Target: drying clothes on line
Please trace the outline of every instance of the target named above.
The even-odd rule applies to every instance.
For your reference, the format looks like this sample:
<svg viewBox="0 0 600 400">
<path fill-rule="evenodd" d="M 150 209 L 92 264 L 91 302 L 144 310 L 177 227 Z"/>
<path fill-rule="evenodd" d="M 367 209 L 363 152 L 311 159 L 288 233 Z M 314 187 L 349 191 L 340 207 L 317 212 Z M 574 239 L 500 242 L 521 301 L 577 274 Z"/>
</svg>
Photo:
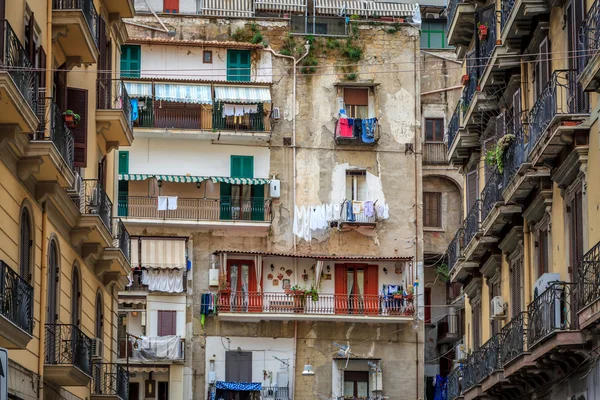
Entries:
<svg viewBox="0 0 600 400">
<path fill-rule="evenodd" d="M 341 204 L 337 203 L 333 203 L 333 220 L 336 220 L 341 218 L 341 208 L 342 210 Z"/>
<path fill-rule="evenodd" d="M 346 213 L 347 221 L 354 221 L 353 206 L 352 201 L 348 200 L 346 203 Z"/>
<path fill-rule="evenodd" d="M 201 305 L 200 309 L 201 319 L 201 325 L 204 326 L 205 322 L 205 316 L 216 313 L 217 293 L 208 292 L 210 293 L 203 293 L 201 296 Z"/>
<path fill-rule="evenodd" d="M 376 217 L 381 220 L 385 220 L 389 218 L 389 208 L 388 204 L 377 204 L 376 210 L 377 214 Z"/>
<path fill-rule="evenodd" d="M 325 207 L 325 218 L 327 222 L 330 222 L 334 220 L 334 213 L 333 208 L 334 210 L 334 205 L 332 204 L 326 204 Z"/>
<path fill-rule="evenodd" d="M 131 117 L 132 121 L 136 121 L 138 118 L 138 114 L 139 108 L 138 110 L 139 105 L 138 100 L 137 98 L 132 98 L 131 100 L 130 98 L 131 110 Z"/>
<path fill-rule="evenodd" d="M 158 291 L 170 293 L 180 293 L 184 291 L 183 286 L 183 279 L 184 275 L 182 270 L 168 269 L 170 270 L 158 269 L 150 269 L 148 270 L 142 270 L 142 276 L 141 283 L 148 286 L 148 291 Z"/>
<path fill-rule="evenodd" d="M 244 105 L 243 107 L 244 113 L 249 114 L 254 114 L 258 112 L 258 105 L 256 104 L 252 105 Z"/>
<path fill-rule="evenodd" d="M 234 116 L 235 114 L 235 106 L 231 104 L 225 104 L 223 105 L 222 116 L 225 117 Z"/>
<path fill-rule="evenodd" d="M 374 205 L 373 201 L 366 201 L 364 204 L 364 211 L 365 217 L 373 217 L 374 215 Z"/>
<path fill-rule="evenodd" d="M 358 118 L 357 117 L 354 121 L 353 128 L 353 137 L 358 138 L 360 138 L 362 134 L 362 119 Z"/>
<path fill-rule="evenodd" d="M 371 118 L 369 119 L 363 119 L 362 122 L 362 141 L 365 143 L 374 143 L 375 141 L 375 130 L 377 123 L 377 119 L 375 118 Z"/>
<path fill-rule="evenodd" d="M 158 210 L 161 211 L 166 211 L 168 207 L 168 197 L 166 196 L 158 196 Z"/>
<path fill-rule="evenodd" d="M 293 228 L 293 232 L 296 236 L 300 236 L 302 223 L 301 221 L 302 215 L 300 214 L 300 210 L 297 205 L 294 205 L 294 211 Z"/>
<path fill-rule="evenodd" d="M 363 211 L 363 202 L 359 201 L 352 201 L 352 213 L 355 214 L 361 214 Z"/>
<path fill-rule="evenodd" d="M 349 119 L 345 118 L 341 118 L 339 121 L 338 128 L 339 131 L 338 134 L 339 137 L 349 138 L 353 138 L 354 137 L 353 132 L 353 128 L 349 123 Z"/>
<path fill-rule="evenodd" d="M 177 205 L 178 197 L 176 196 L 168 196 L 167 199 L 168 201 L 167 206 L 168 210 L 175 210 L 177 209 Z"/>
</svg>

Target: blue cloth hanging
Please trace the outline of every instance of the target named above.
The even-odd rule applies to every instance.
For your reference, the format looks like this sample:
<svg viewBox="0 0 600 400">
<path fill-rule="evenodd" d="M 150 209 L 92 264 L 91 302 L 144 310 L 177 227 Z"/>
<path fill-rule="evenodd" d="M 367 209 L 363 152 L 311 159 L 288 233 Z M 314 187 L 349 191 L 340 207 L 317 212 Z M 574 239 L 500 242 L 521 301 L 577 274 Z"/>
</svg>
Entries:
<svg viewBox="0 0 600 400">
<path fill-rule="evenodd" d="M 375 143 L 375 131 L 377 124 L 377 118 L 371 118 L 369 119 L 362 119 L 362 134 L 361 138 L 364 143 Z"/>
<path fill-rule="evenodd" d="M 447 400 L 447 378 L 441 377 L 440 375 L 436 375 L 435 383 L 434 396 L 434 400 Z"/>
<path fill-rule="evenodd" d="M 236 382 L 216 381 L 216 389 L 222 390 L 237 391 L 260 391 L 262 388 L 262 384 L 259 382 Z"/>
<path fill-rule="evenodd" d="M 130 101 L 132 111 L 131 112 L 131 117 L 132 121 L 136 121 L 138 118 L 138 99 L 136 98 L 131 98 Z"/>
</svg>

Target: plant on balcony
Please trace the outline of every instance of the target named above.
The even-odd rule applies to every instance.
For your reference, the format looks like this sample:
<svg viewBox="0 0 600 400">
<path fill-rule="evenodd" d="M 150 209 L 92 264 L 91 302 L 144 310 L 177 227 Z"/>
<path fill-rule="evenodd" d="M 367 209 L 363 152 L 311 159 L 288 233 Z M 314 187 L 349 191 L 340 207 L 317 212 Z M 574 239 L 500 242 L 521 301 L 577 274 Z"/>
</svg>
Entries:
<svg viewBox="0 0 600 400">
<path fill-rule="evenodd" d="M 79 123 L 81 119 L 80 115 L 71 110 L 67 110 L 67 111 L 63 113 L 64 121 L 68 128 L 74 128 Z"/>
<path fill-rule="evenodd" d="M 305 295 L 306 290 L 298 285 L 295 285 L 285 290 L 286 294 L 293 297 L 294 305 L 294 312 L 298 313 L 303 312 L 306 301 L 306 293 Z"/>
<path fill-rule="evenodd" d="M 464 74 L 461 78 L 461 82 L 463 86 L 467 85 L 470 79 L 470 78 L 468 74 Z"/>
<path fill-rule="evenodd" d="M 311 288 L 306 290 L 305 292 L 305 296 L 308 298 L 311 298 L 313 302 L 317 302 L 319 298 L 319 294 L 317 288 L 313 285 L 311 285 Z"/>
<path fill-rule="evenodd" d="M 224 275 L 220 275 L 219 277 L 219 281 L 218 290 L 221 292 L 229 292 L 231 291 L 230 284 L 228 281 L 226 276 Z"/>
<path fill-rule="evenodd" d="M 487 24 L 485 24 L 479 23 L 477 28 L 478 32 L 478 36 L 480 41 L 482 41 L 486 40 L 488 33 L 488 28 Z"/>
<path fill-rule="evenodd" d="M 443 263 L 436 269 L 436 273 L 437 277 L 441 281 L 445 283 L 448 283 L 450 279 L 449 278 L 449 269 L 447 264 Z"/>
<path fill-rule="evenodd" d="M 486 153 L 486 163 L 490 166 L 496 166 L 498 172 L 503 174 L 504 166 L 504 155 L 506 150 L 509 146 L 515 139 L 515 134 L 507 134 L 498 140 L 495 147 Z"/>
</svg>

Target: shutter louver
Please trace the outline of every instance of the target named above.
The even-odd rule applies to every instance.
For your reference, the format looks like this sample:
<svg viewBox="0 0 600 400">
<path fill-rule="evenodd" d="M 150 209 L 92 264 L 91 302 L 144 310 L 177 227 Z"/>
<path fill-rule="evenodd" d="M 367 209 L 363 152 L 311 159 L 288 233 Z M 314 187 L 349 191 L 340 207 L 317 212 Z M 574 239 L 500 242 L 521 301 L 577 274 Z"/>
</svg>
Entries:
<svg viewBox="0 0 600 400">
<path fill-rule="evenodd" d="M 160 310 L 158 313 L 158 336 L 171 336 L 176 334 L 176 311 L 167 311 Z"/>
<path fill-rule="evenodd" d="M 68 109 L 71 110 L 80 115 L 81 118 L 79 123 L 71 130 L 74 138 L 74 167 L 87 167 L 87 138 L 88 98 L 87 90 L 82 89 L 68 88 L 67 93 L 68 91 Z"/>
<path fill-rule="evenodd" d="M 30 283 L 30 275 L 31 271 L 30 267 L 31 259 L 31 228 L 29 214 L 29 212 L 25 207 L 21 215 L 20 228 L 20 274 L 21 278 Z"/>
<path fill-rule="evenodd" d="M 477 171 L 473 171 L 467 174 L 467 214 L 471 210 L 477 199 Z"/>
</svg>

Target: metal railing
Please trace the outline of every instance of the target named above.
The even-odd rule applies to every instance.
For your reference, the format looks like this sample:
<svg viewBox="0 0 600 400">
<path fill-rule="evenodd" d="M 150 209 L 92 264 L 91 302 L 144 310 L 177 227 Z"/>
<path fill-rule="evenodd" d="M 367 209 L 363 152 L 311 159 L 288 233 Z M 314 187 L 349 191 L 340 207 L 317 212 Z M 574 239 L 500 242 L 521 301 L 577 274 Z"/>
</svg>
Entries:
<svg viewBox="0 0 600 400">
<path fill-rule="evenodd" d="M 113 232 L 112 230 L 114 236 L 113 247 L 120 249 L 128 261 L 131 261 L 131 240 L 130 235 L 123 222 L 120 218 L 113 218 Z"/>
<path fill-rule="evenodd" d="M 138 111 L 138 116 L 134 123 L 136 127 L 149 128 L 180 129 L 212 130 L 213 112 L 211 108 L 207 108 L 201 105 L 163 101 L 154 101 L 151 99 L 145 99 Z"/>
<path fill-rule="evenodd" d="M 495 8 L 495 4 L 484 8 L 478 14 L 480 18 L 476 23 L 477 25 L 482 24 L 487 26 L 487 36 L 482 41 L 477 34 L 476 39 L 479 49 L 478 57 L 479 71 L 479 77 L 483 76 L 485 70 L 489 62 L 491 56 L 496 45 L 496 40 L 497 36 L 496 31 L 496 26 L 497 16 Z"/>
<path fill-rule="evenodd" d="M 145 337 L 141 340 L 130 335 L 129 340 L 129 344 L 127 347 L 127 338 L 120 338 L 120 347 L 119 358 L 126 358 L 125 349 L 127 348 L 129 355 L 133 360 L 154 361 L 180 361 L 185 359 L 185 339 L 178 336 L 177 343 L 172 342 L 177 338 L 167 336 Z"/>
<path fill-rule="evenodd" d="M 237 292 L 221 291 L 217 308 L 219 312 L 232 312 L 272 314 L 288 314 L 343 315 L 372 316 L 414 316 L 413 296 L 371 295 L 348 295 L 319 293 L 317 299 L 303 294 Z"/>
<path fill-rule="evenodd" d="M 600 1 L 596 0 L 586 14 L 582 29 L 579 35 L 579 41 L 582 49 L 585 49 L 580 54 L 582 65 L 587 65 L 590 60 L 595 56 L 600 48 Z"/>
<path fill-rule="evenodd" d="M 457 314 L 448 314 L 443 317 L 437 321 L 437 334 L 438 340 L 450 337 L 456 337 L 458 340 L 459 332 L 459 323 Z"/>
<path fill-rule="evenodd" d="M 448 2 L 447 11 L 447 24 L 446 33 L 448 32 L 452 24 L 452 22 L 459 4 L 463 2 L 462 0 L 451 0 Z"/>
<path fill-rule="evenodd" d="M 92 366 L 92 393 L 96 395 L 115 396 L 122 400 L 128 400 L 129 376 L 126 370 L 121 365 L 112 363 L 94 363 Z"/>
<path fill-rule="evenodd" d="M 19 40 L 18 37 L 7 20 L 0 20 L 0 27 L 1 31 L 0 42 L 0 70 L 6 70 L 10 76 L 23 97 L 33 112 L 37 112 L 38 94 L 38 78 L 39 72 L 35 71 L 35 67 L 29 57 L 28 53 Z"/>
<path fill-rule="evenodd" d="M 74 138 L 72 133 L 65 123 L 63 113 L 58 106 L 58 105 L 52 102 L 50 106 L 51 108 L 51 115 L 50 120 L 51 124 L 50 131 L 50 138 L 45 138 L 43 129 L 42 129 L 34 135 L 34 140 L 48 140 L 52 142 L 63 159 L 68 165 L 70 170 L 73 170 L 74 166 Z"/>
<path fill-rule="evenodd" d="M 53 0 L 53 9 L 58 10 L 81 10 L 85 18 L 95 43 L 97 48 L 99 43 L 98 28 L 98 15 L 92 0 Z"/>
<path fill-rule="evenodd" d="M 453 239 L 450 243 L 448 247 L 447 253 L 448 257 L 448 267 L 451 274 L 455 266 L 458 260 L 462 256 L 462 252 L 464 240 L 464 230 L 461 228 L 457 230 L 457 231 Z"/>
<path fill-rule="evenodd" d="M 97 79 L 97 109 L 102 110 L 121 109 L 125 115 L 127 123 L 131 130 L 133 127 L 133 115 L 132 111 L 131 100 L 124 84 L 122 81 L 116 81 L 109 78 Z"/>
<path fill-rule="evenodd" d="M 575 293 L 576 285 L 572 283 L 563 282 L 551 283 L 549 288 L 543 292 L 529 304 L 528 309 L 529 318 L 528 341 L 528 349 L 535 345 L 552 334 L 557 331 L 567 331 L 576 330 L 578 326 L 577 322 L 575 304 Z"/>
<path fill-rule="evenodd" d="M 453 143 L 460 129 L 460 119 L 461 121 L 460 115 L 462 107 L 462 100 L 459 100 L 454 112 L 449 122 L 448 127 L 448 138 L 447 142 L 448 150 L 452 148 Z"/>
<path fill-rule="evenodd" d="M 234 220 L 267 222 L 272 220 L 271 199 L 255 198 L 245 199 L 230 197 L 223 197 L 219 199 L 187 198 L 177 198 L 177 209 L 167 210 L 158 210 L 158 197 L 134 196 L 125 196 L 121 195 L 118 202 L 119 216 L 133 218 L 164 219 L 164 220 L 175 219 L 203 221 Z"/>
<path fill-rule="evenodd" d="M 467 247 L 477 234 L 480 230 L 481 224 L 481 206 L 482 202 L 478 198 L 472 206 L 467 215 L 464 222 L 464 246 Z"/>
<path fill-rule="evenodd" d="M 212 129 L 215 130 L 251 131 L 269 131 L 270 127 L 268 123 L 268 119 L 265 115 L 264 110 L 264 105 L 260 103 L 254 104 L 257 112 L 251 113 L 246 113 L 241 116 L 225 116 L 223 113 L 224 102 L 216 102 L 212 114 Z"/>
<path fill-rule="evenodd" d="M 477 90 L 478 84 L 478 61 L 472 57 L 476 57 L 474 55 L 467 59 L 467 74 L 469 79 L 465 86 L 464 86 L 460 102 L 462 110 L 464 116 L 466 115 L 472 100 Z"/>
<path fill-rule="evenodd" d="M 336 120 L 334 128 L 334 138 L 337 144 L 375 144 L 381 138 L 381 127 L 377 122 L 377 119 L 370 119 L 369 128 L 365 124 L 357 125 L 354 118 L 353 121 L 351 136 L 342 136 L 342 133 L 340 123 L 340 119 Z M 366 132 L 362 132 L 366 129 L 370 129 Z M 366 140 L 362 140 L 364 135 Z"/>
<path fill-rule="evenodd" d="M 432 164 L 446 164 L 447 162 L 446 153 L 447 147 L 445 143 L 441 142 L 425 142 L 423 145 L 423 163 Z"/>
<path fill-rule="evenodd" d="M 289 387 L 281 387 L 273 386 L 267 387 L 263 386 L 261 389 L 260 398 L 262 400 L 289 400 L 290 396 Z"/>
<path fill-rule="evenodd" d="M 101 219 L 108 230 L 112 233 L 112 202 L 97 179 L 82 179 L 83 187 L 81 192 L 80 205 L 80 213 L 87 215 L 98 215 Z"/>
<path fill-rule="evenodd" d="M 479 351 L 480 355 L 482 372 L 480 378 L 479 383 L 494 373 L 502 368 L 500 361 L 500 335 L 496 334 L 491 337 L 484 345 L 482 345 Z"/>
<path fill-rule="evenodd" d="M 521 312 L 510 320 L 502 329 L 500 335 L 501 339 L 500 348 L 500 362 L 502 366 L 506 365 L 527 351 L 528 314 L 527 312 Z"/>
<path fill-rule="evenodd" d="M 296 15 L 291 15 L 290 22 L 290 33 L 295 34 L 321 36 L 348 36 L 348 26 L 346 23 L 346 18 L 342 17 L 309 16 Z"/>
<path fill-rule="evenodd" d="M 92 355 L 91 351 L 92 345 L 92 340 L 86 335 L 75 325 L 57 324 L 46 324 L 45 329 L 45 365 L 52 365 L 63 366 L 67 365 L 76 367 L 86 374 L 91 377 L 92 369 Z"/>
<path fill-rule="evenodd" d="M 373 208 L 373 213 L 367 212 L 366 208 L 361 211 L 354 213 L 353 207 L 351 201 L 347 201 L 342 204 L 340 218 L 340 222 L 355 223 L 376 223 L 375 206 Z"/>
<path fill-rule="evenodd" d="M 457 368 L 452 370 L 449 374 L 447 378 L 447 400 L 453 400 L 461 396 L 461 384 L 462 372 L 460 368 Z"/>
<path fill-rule="evenodd" d="M 502 203 L 503 201 L 502 195 L 503 187 L 503 176 L 494 170 L 490 172 L 490 176 L 481 194 L 481 222 L 485 221 L 489 214 L 495 207 L 497 203 Z"/>
<path fill-rule="evenodd" d="M 599 242 L 583 256 L 579 262 L 577 275 L 578 291 L 578 309 L 579 311 L 594 303 L 600 299 L 600 242 Z"/>
<path fill-rule="evenodd" d="M 481 355 L 479 351 L 475 351 L 468 356 L 463 368 L 463 372 L 462 389 L 463 393 L 471 389 L 481 381 L 482 377 L 483 371 L 481 363 Z"/>
<path fill-rule="evenodd" d="M 501 5 L 501 30 L 503 31 L 515 5 L 515 0 L 502 0 Z"/>
<path fill-rule="evenodd" d="M 21 329 L 31 335 L 33 330 L 33 302 L 34 300 L 33 287 L 16 272 L 7 265 L 4 261 L 0 260 L 0 314 Z"/>
<path fill-rule="evenodd" d="M 525 142 L 526 138 L 525 129 L 527 127 L 519 122 L 514 132 L 515 139 L 513 140 L 505 151 L 504 156 L 503 185 L 504 190 L 506 189 L 523 164 L 527 161 L 532 142 L 527 143 Z"/>
<path fill-rule="evenodd" d="M 555 70 L 550 79 L 533 106 L 529 115 L 529 124 L 530 142 L 533 148 L 539 142 L 556 116 L 562 114 L 572 114 L 577 112 L 576 97 L 573 88 L 577 86 L 577 72 L 573 70 Z"/>
</svg>

